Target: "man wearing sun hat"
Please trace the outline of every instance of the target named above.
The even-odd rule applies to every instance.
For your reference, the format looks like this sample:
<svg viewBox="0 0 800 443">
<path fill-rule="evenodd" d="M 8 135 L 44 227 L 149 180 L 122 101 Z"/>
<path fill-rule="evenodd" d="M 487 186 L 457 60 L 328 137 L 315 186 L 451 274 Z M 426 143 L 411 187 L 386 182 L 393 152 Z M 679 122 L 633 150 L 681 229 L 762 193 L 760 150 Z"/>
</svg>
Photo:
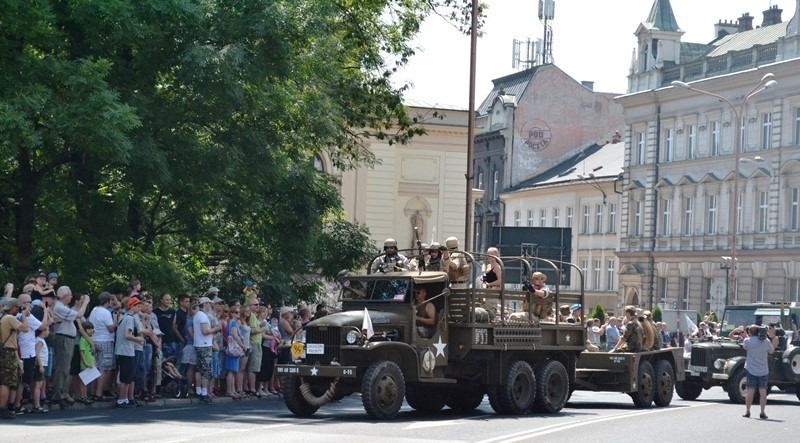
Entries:
<svg viewBox="0 0 800 443">
<path fill-rule="evenodd" d="M 53 311 L 55 323 L 51 327 L 54 356 L 52 380 L 53 380 L 53 400 L 58 402 L 63 410 L 75 402 L 67 396 L 67 391 L 71 362 L 73 355 L 77 333 L 75 319 L 83 317 L 89 304 L 89 295 L 84 295 L 76 301 L 73 308 L 69 306 L 73 298 L 72 290 L 67 286 L 60 286 L 56 293 L 57 300 Z"/>
<path fill-rule="evenodd" d="M 139 334 L 134 316 L 138 315 L 142 301 L 137 297 L 131 297 L 127 303 L 125 315 L 121 319 L 116 331 L 115 355 L 116 355 L 119 368 L 119 389 L 116 407 L 121 408 L 127 408 L 131 407 L 134 401 L 134 385 L 136 365 L 135 356 L 135 344 L 144 344 L 145 338 Z"/>
<path fill-rule="evenodd" d="M 207 297 L 201 297 L 199 300 L 199 311 L 195 314 L 193 323 L 194 341 L 194 346 L 197 356 L 197 362 L 195 378 L 196 386 L 196 393 L 199 399 L 206 404 L 211 404 L 212 401 L 208 394 L 209 383 L 212 378 L 212 373 L 213 351 L 212 347 L 214 334 L 222 330 L 221 324 L 212 327 L 209 317 L 209 314 L 212 308 L 212 300 Z"/>
</svg>

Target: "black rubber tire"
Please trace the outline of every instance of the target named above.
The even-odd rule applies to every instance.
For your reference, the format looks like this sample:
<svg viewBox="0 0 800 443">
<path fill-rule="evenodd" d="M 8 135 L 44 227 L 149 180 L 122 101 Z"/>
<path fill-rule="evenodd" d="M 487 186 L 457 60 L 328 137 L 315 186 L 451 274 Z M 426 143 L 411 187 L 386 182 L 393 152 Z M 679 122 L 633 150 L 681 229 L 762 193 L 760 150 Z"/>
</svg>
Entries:
<svg viewBox="0 0 800 443">
<path fill-rule="evenodd" d="M 656 386 L 655 381 L 655 377 L 653 367 L 649 361 L 642 360 L 639 365 L 637 384 L 637 392 L 631 394 L 635 406 L 639 408 L 649 408 L 653 401 Z"/>
<path fill-rule="evenodd" d="M 503 410 L 512 415 L 521 415 L 530 412 L 536 393 L 536 379 L 530 364 L 524 361 L 513 361 L 507 368 L 505 380 L 505 385 L 498 386 L 498 398 L 502 405 Z"/>
<path fill-rule="evenodd" d="M 441 388 L 425 387 L 415 384 L 408 384 L 406 387 L 405 398 L 410 407 L 418 411 L 426 413 L 433 413 L 441 411 L 444 407 L 448 398 L 448 393 Z"/>
<path fill-rule="evenodd" d="M 795 347 L 791 349 L 784 351 L 781 361 L 784 377 L 791 382 L 800 383 L 800 347 Z"/>
<path fill-rule="evenodd" d="M 741 366 L 728 381 L 727 391 L 729 398 L 732 403 L 741 404 L 745 403 L 747 391 L 746 384 L 746 370 Z M 760 395 L 757 389 L 756 396 Z M 756 397 L 753 402 L 757 402 Z"/>
<path fill-rule="evenodd" d="M 552 360 L 538 366 L 536 372 L 537 390 L 532 409 L 535 412 L 555 414 L 559 412 L 566 404 L 570 392 L 569 379 L 566 368 L 560 361 Z"/>
<path fill-rule="evenodd" d="M 681 398 L 685 400 L 691 401 L 695 400 L 699 397 L 703 390 L 703 386 L 693 381 L 685 380 L 683 381 L 678 381 L 676 384 L 676 392 L 679 396 Z"/>
<path fill-rule="evenodd" d="M 373 419 L 382 420 L 394 418 L 402 406 L 405 395 L 405 382 L 401 369 L 392 361 L 379 361 L 370 365 L 364 374 L 361 391 L 362 397 L 362 403 L 368 415 Z"/>
<path fill-rule="evenodd" d="M 654 402 L 657 407 L 664 407 L 669 406 L 673 398 L 675 389 L 674 370 L 672 364 L 666 360 L 658 360 L 654 366 L 655 381 Z"/>
<path fill-rule="evenodd" d="M 460 387 L 450 392 L 447 402 L 447 406 L 456 411 L 463 412 L 469 412 L 474 410 L 479 407 L 483 400 L 485 394 L 482 387 L 474 386 L 476 387 Z"/>
<path fill-rule="evenodd" d="M 300 390 L 300 378 L 296 376 L 286 375 L 281 376 L 281 391 L 284 402 L 289 410 L 295 415 L 301 417 L 311 417 L 319 408 L 310 404 L 304 399 Z"/>
<path fill-rule="evenodd" d="M 511 413 L 507 410 L 505 408 L 506 405 L 500 400 L 502 388 L 502 386 L 495 385 L 491 385 L 487 387 L 487 396 L 488 396 L 491 408 L 499 415 L 506 415 Z"/>
<path fill-rule="evenodd" d="M 800 402 L 800 383 L 798 383 L 795 387 L 795 392 L 798 399 Z"/>
</svg>

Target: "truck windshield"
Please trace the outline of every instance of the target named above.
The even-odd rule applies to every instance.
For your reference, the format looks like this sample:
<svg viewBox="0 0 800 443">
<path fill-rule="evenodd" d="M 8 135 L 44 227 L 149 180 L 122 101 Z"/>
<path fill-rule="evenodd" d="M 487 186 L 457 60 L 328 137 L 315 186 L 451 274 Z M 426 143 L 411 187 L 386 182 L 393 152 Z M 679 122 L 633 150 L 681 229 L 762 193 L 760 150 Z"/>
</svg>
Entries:
<svg viewBox="0 0 800 443">
<path fill-rule="evenodd" d="M 754 324 L 771 324 L 781 322 L 780 309 L 778 308 L 743 307 L 734 309 L 726 309 L 724 314 L 721 335 L 726 336 L 735 328 L 739 326 L 748 326 Z"/>
<path fill-rule="evenodd" d="M 342 287 L 342 300 L 348 300 L 371 301 L 381 301 L 404 302 L 409 300 L 409 289 L 411 285 L 409 279 L 368 279 L 346 278 L 341 281 Z"/>
</svg>

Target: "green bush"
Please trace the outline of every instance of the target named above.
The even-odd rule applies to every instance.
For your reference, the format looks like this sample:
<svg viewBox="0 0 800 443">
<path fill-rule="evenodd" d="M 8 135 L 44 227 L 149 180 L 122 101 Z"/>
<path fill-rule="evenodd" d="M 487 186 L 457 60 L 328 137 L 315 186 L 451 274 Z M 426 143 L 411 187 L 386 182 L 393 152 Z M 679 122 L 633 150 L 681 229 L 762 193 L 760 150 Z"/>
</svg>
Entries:
<svg viewBox="0 0 800 443">
<path fill-rule="evenodd" d="M 662 312 L 660 308 L 661 307 L 656 306 L 652 311 L 653 320 L 656 322 L 661 322 L 662 320 Z"/>
</svg>

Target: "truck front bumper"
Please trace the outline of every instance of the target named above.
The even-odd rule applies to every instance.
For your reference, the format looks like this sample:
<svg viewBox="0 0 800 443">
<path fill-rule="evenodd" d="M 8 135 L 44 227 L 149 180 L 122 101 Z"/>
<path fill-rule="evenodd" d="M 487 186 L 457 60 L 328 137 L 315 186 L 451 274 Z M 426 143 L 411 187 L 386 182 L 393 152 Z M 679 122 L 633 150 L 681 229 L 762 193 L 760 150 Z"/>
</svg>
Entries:
<svg viewBox="0 0 800 443">
<path fill-rule="evenodd" d="M 354 366 L 349 366 L 297 365 L 283 364 L 285 365 L 276 365 L 276 370 L 279 375 L 292 375 L 315 378 L 313 377 L 348 378 L 357 378 L 357 368 Z"/>
</svg>

